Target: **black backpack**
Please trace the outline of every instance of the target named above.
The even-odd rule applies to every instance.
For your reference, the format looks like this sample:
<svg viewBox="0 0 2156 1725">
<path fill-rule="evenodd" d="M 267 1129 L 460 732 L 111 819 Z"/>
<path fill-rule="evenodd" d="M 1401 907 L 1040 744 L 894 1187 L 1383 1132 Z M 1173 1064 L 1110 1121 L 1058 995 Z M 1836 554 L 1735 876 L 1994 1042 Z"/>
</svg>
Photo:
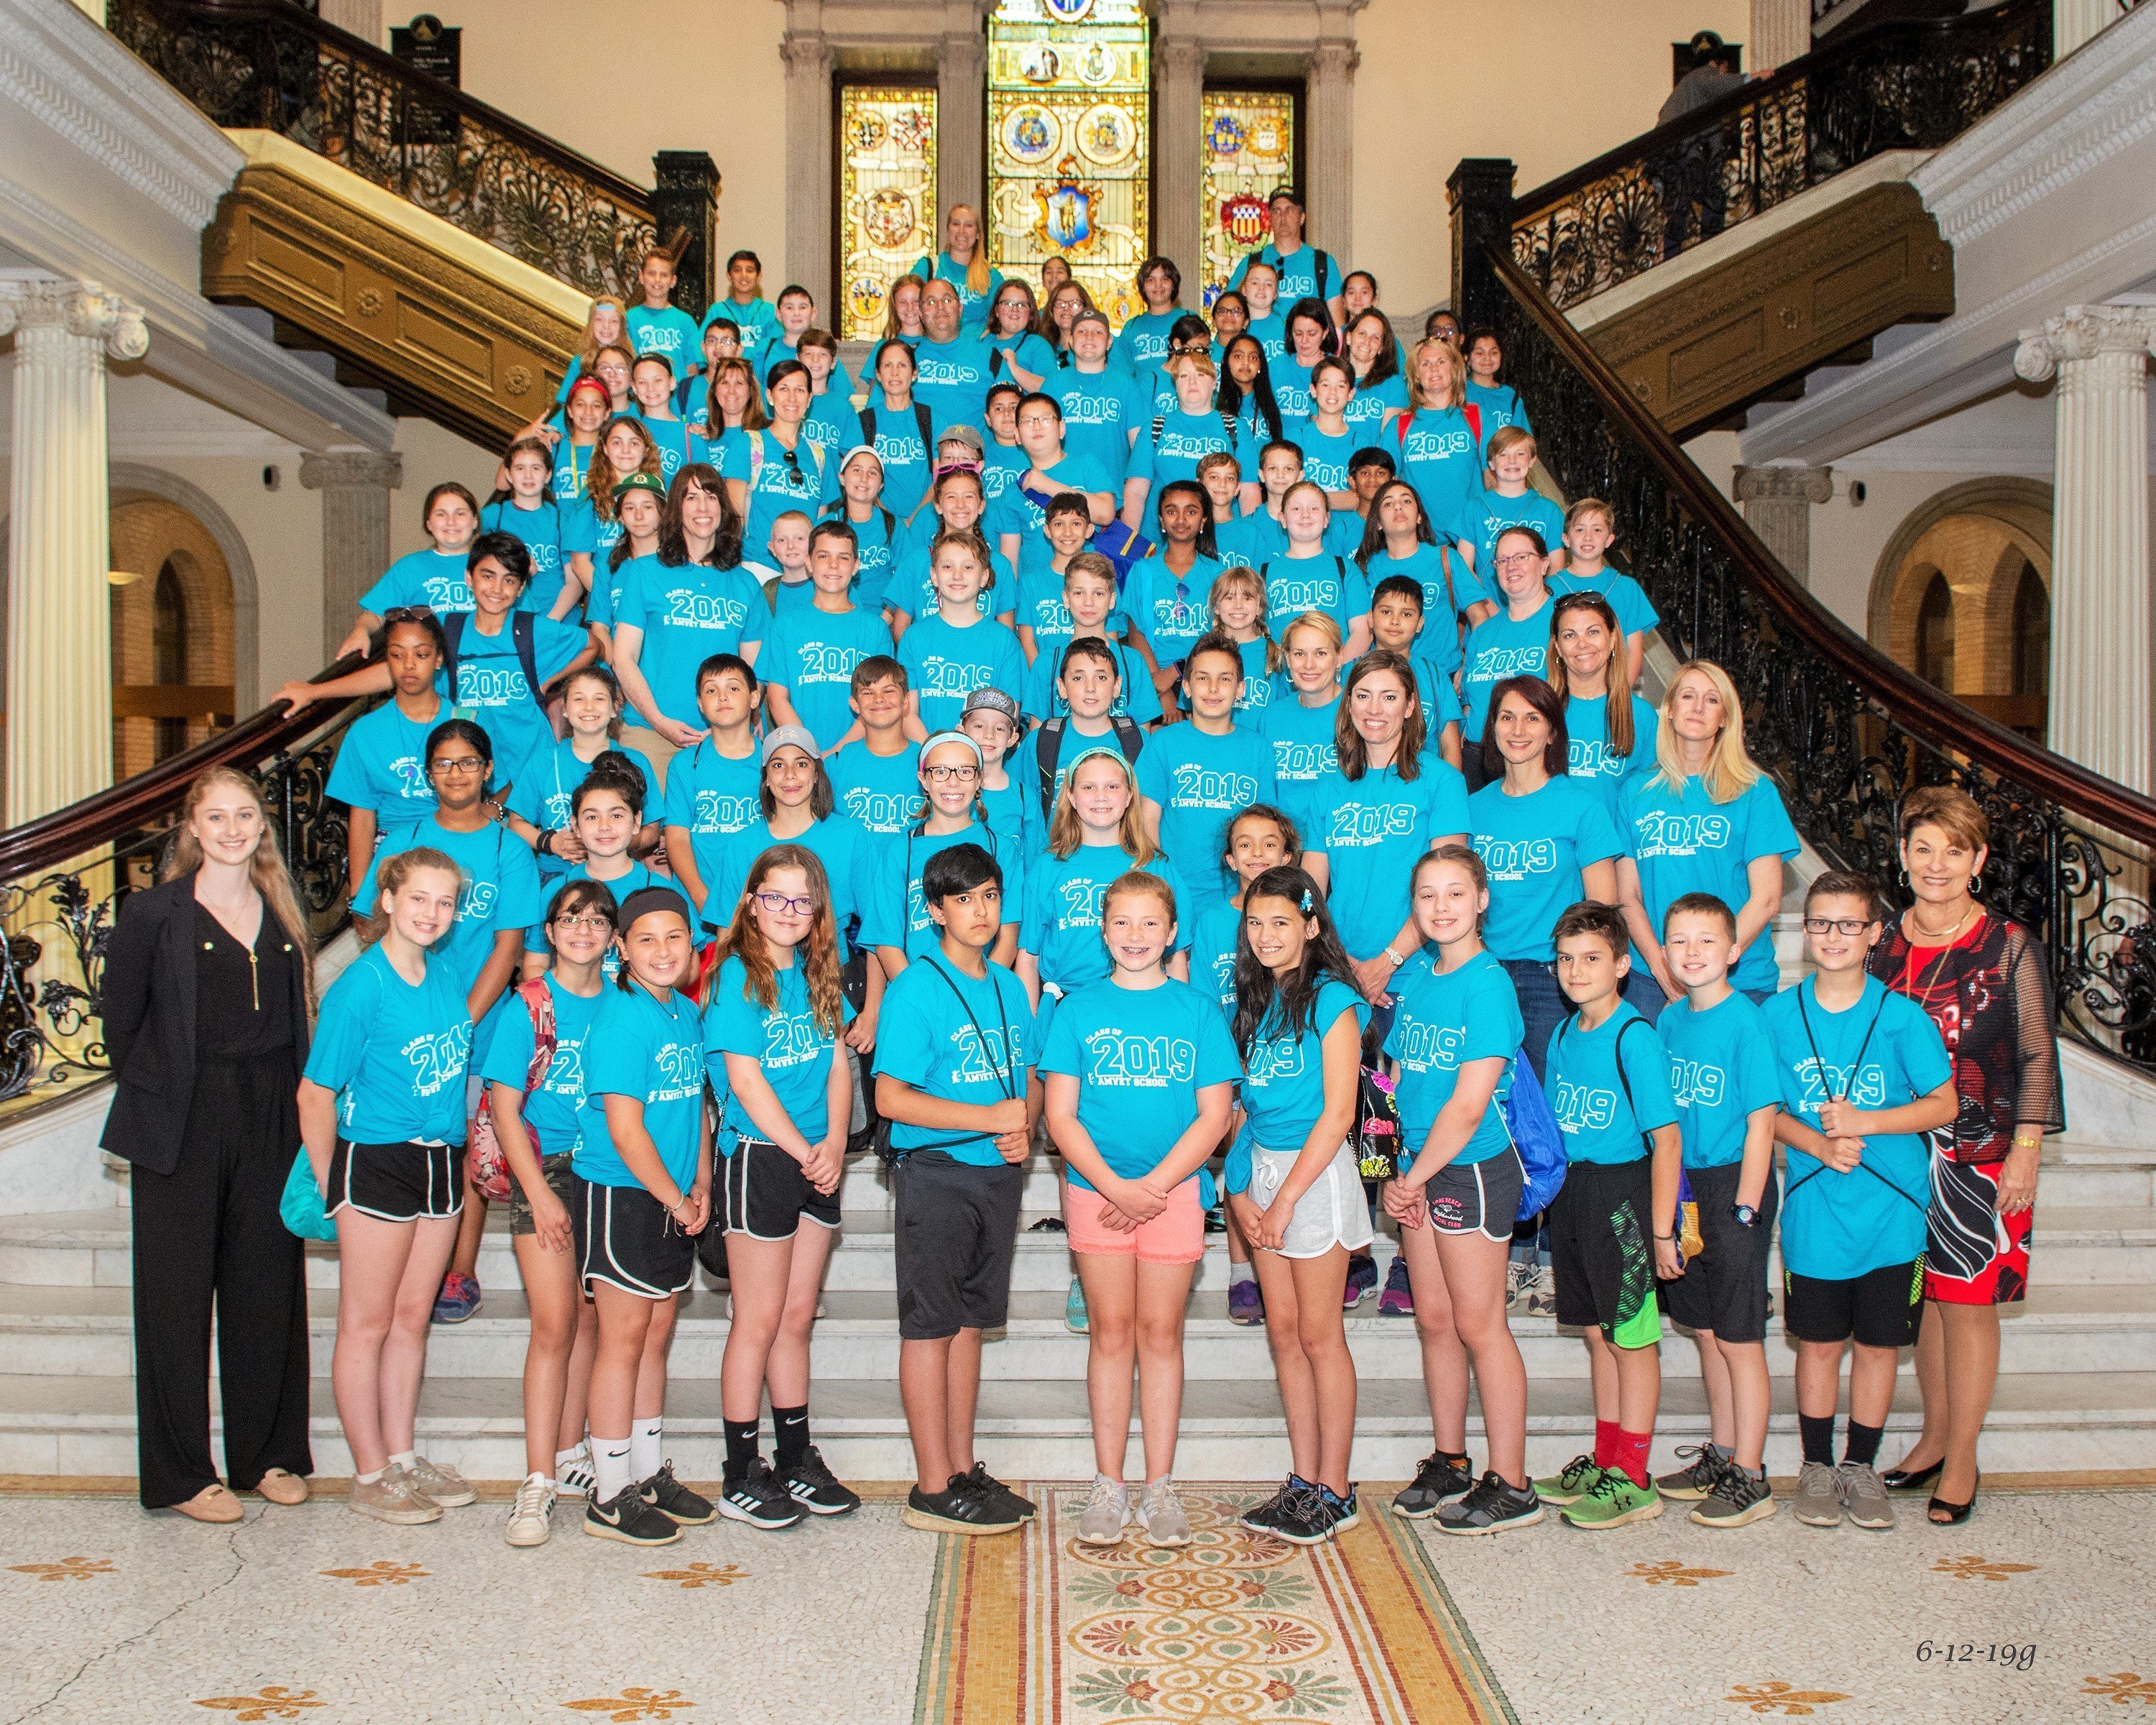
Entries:
<svg viewBox="0 0 2156 1725">
<path fill-rule="evenodd" d="M 912 411 L 925 454 L 932 465 L 934 460 L 936 446 L 931 413 L 927 406 L 916 401 L 912 405 Z M 873 449 L 876 439 L 876 413 L 873 408 L 863 407 L 857 416 L 862 432 L 862 442 Z"/>
<path fill-rule="evenodd" d="M 534 701 L 544 711 L 547 703 L 536 669 L 535 639 L 536 613 L 520 609 L 511 614 L 511 634 L 516 653 Z M 458 704 L 459 667 L 463 659 L 461 646 L 466 626 L 473 614 L 453 611 L 443 619 L 446 653 L 444 665 L 449 701 L 453 706 Z"/>
<path fill-rule="evenodd" d="M 1036 745 L 1039 764 L 1039 788 L 1043 819 L 1052 819 L 1061 747 L 1070 723 L 1067 714 L 1048 719 L 1040 727 Z M 1127 715 L 1111 715 L 1110 721 L 1117 743 L 1127 762 L 1134 765 L 1143 747 L 1143 735 Z"/>
</svg>

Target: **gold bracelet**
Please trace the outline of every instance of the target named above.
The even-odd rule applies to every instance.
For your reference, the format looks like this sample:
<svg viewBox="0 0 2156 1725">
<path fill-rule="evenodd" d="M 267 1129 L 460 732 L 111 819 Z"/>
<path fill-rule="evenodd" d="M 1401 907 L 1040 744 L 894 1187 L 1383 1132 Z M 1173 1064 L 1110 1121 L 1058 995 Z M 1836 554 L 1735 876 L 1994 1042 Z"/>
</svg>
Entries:
<svg viewBox="0 0 2156 1725">
<path fill-rule="evenodd" d="M 2034 1136 L 2025 1136 L 2017 1133 L 2012 1137 L 2011 1143 L 2013 1148 L 2025 1148 L 2041 1147 L 2041 1135 Z"/>
</svg>

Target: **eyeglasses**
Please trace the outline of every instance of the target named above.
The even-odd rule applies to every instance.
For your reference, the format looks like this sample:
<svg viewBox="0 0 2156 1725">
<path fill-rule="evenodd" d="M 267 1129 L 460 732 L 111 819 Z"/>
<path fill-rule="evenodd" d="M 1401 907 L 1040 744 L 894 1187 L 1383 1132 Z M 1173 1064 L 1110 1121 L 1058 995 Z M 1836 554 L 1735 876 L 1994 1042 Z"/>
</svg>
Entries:
<svg viewBox="0 0 2156 1725">
<path fill-rule="evenodd" d="M 1854 937 L 1861 935 L 1872 925 L 1869 919 L 1835 919 L 1806 917 L 1803 922 L 1804 931 L 1809 934 L 1823 936 L 1831 932 L 1847 937 Z"/>
<path fill-rule="evenodd" d="M 811 897 L 796 897 L 768 891 L 757 894 L 757 902 L 768 912 L 773 915 L 788 914 L 805 917 L 813 915 L 816 901 Z"/>
<path fill-rule="evenodd" d="M 1516 567 L 1529 564 L 1536 560 L 1532 553 L 1517 553 L 1508 556 L 1500 556 L 1496 560 L 1496 567 L 1502 568 Z"/>
<path fill-rule="evenodd" d="M 948 782 L 971 783 L 978 777 L 978 768 L 973 766 L 932 766 L 921 768 L 922 774 L 931 781 L 938 784 Z"/>
<path fill-rule="evenodd" d="M 424 605 L 393 607 L 382 614 L 384 627 L 405 623 L 428 623 L 434 620 L 435 614 L 431 607 Z"/>
<path fill-rule="evenodd" d="M 450 758 L 438 758 L 431 763 L 431 769 L 450 773 L 473 773 L 483 772 L 488 763 L 477 756 L 468 755 Z"/>
<path fill-rule="evenodd" d="M 571 931 L 588 932 L 612 932 L 613 923 L 608 918 L 597 915 L 565 916 L 557 919 L 556 927 Z"/>
</svg>

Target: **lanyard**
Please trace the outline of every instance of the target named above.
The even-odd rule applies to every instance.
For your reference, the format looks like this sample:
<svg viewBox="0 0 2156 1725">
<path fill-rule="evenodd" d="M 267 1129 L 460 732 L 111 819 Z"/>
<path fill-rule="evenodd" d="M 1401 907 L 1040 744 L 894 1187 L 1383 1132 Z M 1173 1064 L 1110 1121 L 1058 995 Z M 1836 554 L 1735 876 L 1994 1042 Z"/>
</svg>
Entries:
<svg viewBox="0 0 2156 1725">
<path fill-rule="evenodd" d="M 988 975 L 997 1004 L 997 1017 L 1006 1038 L 1003 1060 L 999 1065 L 988 1061 L 990 1045 L 965 995 L 947 971 L 931 957 L 921 961 L 942 978 L 958 1001 L 975 1033 L 985 1063 L 988 1063 L 998 1088 L 1007 1100 L 1016 1100 L 1018 1092 L 1014 1084 L 1014 1063 L 1009 1041 L 1008 1014 L 1001 998 L 999 983 L 991 965 Z"/>
<path fill-rule="evenodd" d="M 1818 1047 L 1800 983 L 1797 992 L 1800 1018 L 1823 1085 L 1832 1100 L 1845 1101 L 1861 1068 L 1863 1058 L 1885 1006 L 1888 991 L 1884 988 L 1850 1070 L 1850 1080 L 1840 1096 L 1835 1096 L 1827 1081 L 1828 1069 Z M 1859 1161 L 1858 1169 L 1869 1173 L 1922 1213 L 1928 1214 L 1928 1205 L 1916 1199 L 1867 1162 Z M 1827 1170 L 1823 1162 L 1790 1185 L 1784 1197 L 1784 1204 L 1806 1183 Z"/>
</svg>

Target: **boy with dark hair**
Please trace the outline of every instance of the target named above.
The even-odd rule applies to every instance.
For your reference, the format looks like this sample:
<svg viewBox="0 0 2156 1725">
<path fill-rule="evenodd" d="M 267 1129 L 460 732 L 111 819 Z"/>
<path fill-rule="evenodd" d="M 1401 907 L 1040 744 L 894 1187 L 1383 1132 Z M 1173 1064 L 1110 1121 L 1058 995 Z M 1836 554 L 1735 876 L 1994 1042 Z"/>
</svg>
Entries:
<svg viewBox="0 0 2156 1725">
<path fill-rule="evenodd" d="M 1721 898 L 1699 891 L 1676 897 L 1666 912 L 1661 937 L 1669 967 L 1687 998 L 1666 1009 L 1655 1026 L 1669 1051 L 1672 1094 L 1680 1113 L 1684 1170 L 1691 1190 L 1700 1250 L 1661 1290 L 1672 1320 L 1693 1330 L 1709 1407 L 1710 1435 L 1686 1467 L 1655 1481 L 1664 1497 L 1698 1502 L 1690 1518 L 1705 1526 L 1734 1527 L 1773 1516 L 1775 1505 L 1764 1474 L 1763 1449 L 1769 1410 L 1769 1378 L 1764 1344 L 1768 1249 L 1777 1206 L 1772 1142 L 1781 1095 L 1771 1035 L 1758 1007 L 1731 987 L 1728 973 L 1740 955 L 1735 915 Z"/>
<path fill-rule="evenodd" d="M 1613 1527 L 1660 1517 L 1664 1505 L 1646 1470 L 1661 1386 L 1656 1278 L 1681 1273 L 1674 1229 L 1682 1152 L 1677 1109 L 1670 1095 L 1668 1055 L 1654 1028 L 1620 997 L 1629 967 L 1630 939 L 1620 913 L 1612 906 L 1583 901 L 1561 912 L 1553 927 L 1558 980 L 1575 1011 L 1551 1036 L 1547 1059 L 1547 1091 L 1567 1148 L 1568 1174 L 1549 1211 L 1558 1323 L 1585 1330 L 1592 1372 L 1596 1432 L 1594 1453 L 1575 1458 L 1558 1476 L 1534 1482 L 1538 1495 L 1563 1506 L 1562 1518 L 1584 1528 Z"/>
<path fill-rule="evenodd" d="M 1033 1019 L 1024 984 L 988 956 L 1004 925 L 1003 871 L 986 850 L 968 842 L 940 850 L 923 865 L 921 891 L 940 939 L 891 982 L 875 1060 L 877 1108 L 891 1123 L 896 1202 L 895 1246 L 901 1331 L 900 1381 L 917 1473 L 901 1517 L 908 1525 L 932 1532 L 983 1535 L 1014 1531 L 1035 1507 L 992 1476 L 973 1454 L 983 1331 L 1004 1324 L 1029 1136 L 1024 1068 Z"/>
<path fill-rule="evenodd" d="M 774 725 L 799 724 L 811 732 L 822 751 L 834 751 L 853 729 L 856 708 L 850 695 L 856 668 L 866 660 L 888 654 L 892 642 L 880 614 L 855 606 L 851 592 L 858 574 L 857 535 L 843 521 L 826 521 L 816 524 L 808 534 L 808 567 L 814 597 L 808 605 L 792 604 L 775 617 L 759 655 L 770 721 Z"/>
<path fill-rule="evenodd" d="M 1028 851 L 1045 850 L 1052 809 L 1072 762 L 1089 743 L 1113 742 L 1134 764 L 1145 747 L 1145 735 L 1130 716 L 1114 712 L 1122 685 L 1122 661 L 1111 643 L 1095 635 L 1072 639 L 1056 660 L 1055 687 L 1064 710 L 1036 726 L 1011 757 L 1009 772 L 1020 788 Z"/>
<path fill-rule="evenodd" d="M 918 818 L 921 795 L 916 775 L 917 751 L 905 729 L 909 680 L 904 666 L 886 651 L 862 660 L 853 669 L 849 703 L 861 727 L 861 738 L 839 747 L 825 762 L 839 809 L 874 834 L 886 837 L 904 832 Z"/>
<path fill-rule="evenodd" d="M 1372 589 L 1370 619 L 1373 644 L 1402 654 L 1414 667 L 1430 738 L 1450 763 L 1458 766 L 1461 746 L 1459 729 L 1463 716 L 1453 678 L 1462 664 L 1458 634 L 1449 617 L 1435 629 L 1425 629 L 1425 593 L 1419 581 L 1408 575 L 1387 575 Z"/>
<path fill-rule="evenodd" d="M 667 763 L 664 819 L 667 859 L 682 890 L 701 914 L 711 886 L 721 877 L 726 838 L 756 823 L 761 813 L 762 762 L 754 730 L 762 694 L 754 669 L 735 653 L 710 655 L 698 667 L 695 685 L 699 712 L 709 729 L 691 745 L 675 752 Z M 713 925 L 726 920 L 714 906 Z"/>
<path fill-rule="evenodd" d="M 1774 1137 L 1789 1147 L 1782 1234 L 1784 1327 L 1797 1344 L 1796 1395 L 1804 1457 L 1794 1506 L 1798 1520 L 1813 1525 L 1892 1528 L 1895 1516 L 1875 1464 L 1893 1392 L 1898 1349 L 1915 1343 L 1921 1312 L 1930 1183 L 1926 1132 L 1951 1122 L 1957 1109 L 1952 1061 L 1932 1020 L 1914 1001 L 1866 974 L 1866 957 L 1883 932 L 1876 892 L 1867 875 L 1828 870 L 1810 884 L 1804 907 L 1805 947 L 1814 975 L 1768 1002 L 1763 1012 L 1774 1039 L 1784 1111 L 1776 1117 Z M 1846 1448 L 1838 1467 L 1831 1450 L 1844 1343 L 1853 1345 Z"/>
</svg>

